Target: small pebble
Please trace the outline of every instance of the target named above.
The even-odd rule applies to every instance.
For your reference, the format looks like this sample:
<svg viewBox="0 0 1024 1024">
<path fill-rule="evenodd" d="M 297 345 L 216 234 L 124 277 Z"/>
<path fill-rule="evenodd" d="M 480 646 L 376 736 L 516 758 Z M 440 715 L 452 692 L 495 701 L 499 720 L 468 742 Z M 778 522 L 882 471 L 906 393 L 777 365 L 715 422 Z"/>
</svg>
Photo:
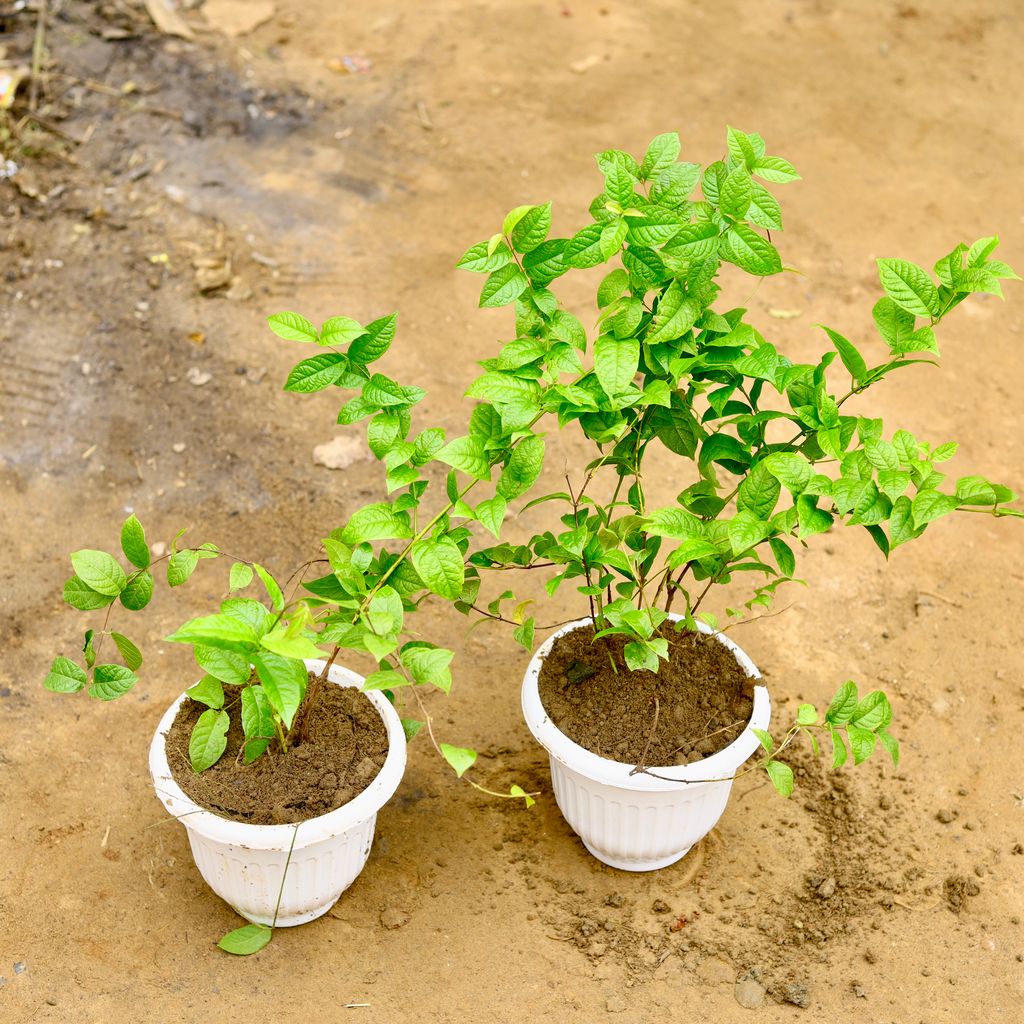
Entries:
<svg viewBox="0 0 1024 1024">
<path fill-rule="evenodd" d="M 954 811 L 947 808 L 943 808 L 938 811 L 935 816 L 938 821 L 942 823 L 951 823 L 957 815 Z"/>
<path fill-rule="evenodd" d="M 187 445 L 183 442 L 173 443 L 172 448 L 173 452 L 179 454 L 185 451 Z"/>
</svg>

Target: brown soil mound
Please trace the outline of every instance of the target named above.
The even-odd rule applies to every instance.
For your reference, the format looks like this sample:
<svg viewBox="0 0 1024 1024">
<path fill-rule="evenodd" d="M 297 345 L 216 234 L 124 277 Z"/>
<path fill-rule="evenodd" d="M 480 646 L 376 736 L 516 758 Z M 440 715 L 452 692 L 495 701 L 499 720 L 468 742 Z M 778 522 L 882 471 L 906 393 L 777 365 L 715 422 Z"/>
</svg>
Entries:
<svg viewBox="0 0 1024 1024">
<path fill-rule="evenodd" d="M 242 687 L 225 686 L 226 705 L 232 712 L 225 753 L 215 765 L 198 775 L 193 770 L 187 754 L 192 727 L 206 707 L 196 701 L 185 700 L 167 736 L 167 755 L 172 775 L 187 795 L 200 805 L 224 817 L 245 823 L 273 825 L 299 822 L 337 809 L 361 793 L 379 773 L 388 752 L 387 732 L 380 715 L 365 695 L 353 688 L 330 685 L 321 687 L 311 714 L 308 739 L 284 755 L 273 746 L 252 764 L 243 766 L 239 754 L 244 737 L 236 707 L 231 707 Z"/>
<path fill-rule="evenodd" d="M 688 764 L 717 752 L 739 737 L 752 712 L 752 683 L 728 649 L 711 636 L 677 631 L 667 622 L 659 632 L 670 644 L 670 657 L 657 674 L 644 670 L 628 671 L 623 655 L 625 637 L 611 636 L 595 641 L 593 627 L 589 625 L 557 639 L 541 668 L 539 686 L 541 700 L 556 726 L 574 741 L 594 753 L 624 763 L 664 766 Z"/>
</svg>

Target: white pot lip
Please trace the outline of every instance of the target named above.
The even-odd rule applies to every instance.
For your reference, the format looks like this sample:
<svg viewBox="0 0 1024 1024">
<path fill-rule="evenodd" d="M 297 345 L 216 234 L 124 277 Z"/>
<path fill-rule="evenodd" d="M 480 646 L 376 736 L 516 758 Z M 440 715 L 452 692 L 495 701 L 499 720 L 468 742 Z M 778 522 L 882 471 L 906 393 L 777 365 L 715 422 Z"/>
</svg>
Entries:
<svg viewBox="0 0 1024 1024">
<path fill-rule="evenodd" d="M 770 699 L 765 685 L 754 685 L 753 710 L 747 727 L 737 739 L 717 753 L 698 762 L 683 766 L 650 767 L 661 778 L 642 773 L 630 774 L 633 766 L 605 758 L 576 743 L 555 726 L 540 700 L 538 682 L 542 663 L 557 638 L 592 623 L 588 617 L 568 624 L 555 632 L 535 651 L 526 670 L 522 691 L 522 706 L 528 727 L 537 740 L 551 755 L 571 769 L 595 781 L 620 789 L 649 792 L 677 791 L 690 784 L 729 779 L 759 746 L 759 741 L 752 728 L 767 730 L 770 719 Z M 714 636 L 734 654 L 738 663 L 751 679 L 761 679 L 759 671 L 743 650 L 725 635 L 698 620 L 697 626 L 700 631 Z M 679 621 L 684 617 L 671 613 L 669 619 Z"/>
<path fill-rule="evenodd" d="M 329 813 L 301 821 L 297 832 L 295 824 L 261 825 L 235 821 L 220 816 L 200 806 L 185 794 L 173 777 L 166 756 L 166 736 L 187 694 L 182 693 L 169 707 L 157 727 L 150 749 L 149 761 L 150 771 L 156 793 L 168 812 L 189 829 L 210 840 L 238 847 L 262 850 L 280 850 L 299 849 L 337 836 L 374 816 L 393 795 L 402 779 L 406 763 L 407 747 L 403 726 L 395 709 L 380 691 L 363 691 L 381 716 L 387 730 L 389 747 L 384 764 L 370 785 L 351 801 Z M 332 665 L 327 679 L 340 686 L 361 688 L 365 681 L 363 677 L 339 665 Z M 306 668 L 312 671 L 321 671 L 326 661 L 306 659 Z"/>
</svg>

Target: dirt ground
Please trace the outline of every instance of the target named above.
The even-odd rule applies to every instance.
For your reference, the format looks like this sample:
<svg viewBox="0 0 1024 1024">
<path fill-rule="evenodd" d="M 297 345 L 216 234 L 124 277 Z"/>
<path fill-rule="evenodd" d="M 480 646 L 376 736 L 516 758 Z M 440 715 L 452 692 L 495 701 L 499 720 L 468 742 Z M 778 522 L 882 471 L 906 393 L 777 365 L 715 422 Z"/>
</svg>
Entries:
<svg viewBox="0 0 1024 1024">
<path fill-rule="evenodd" d="M 59 599 L 70 549 L 110 546 L 128 508 L 167 541 L 180 526 L 283 571 L 383 485 L 370 462 L 338 472 L 313 463 L 312 448 L 337 436 L 333 396 L 287 396 L 279 388 L 297 353 L 270 335 L 261 318 L 281 308 L 366 319 L 400 308 L 399 336 L 387 364 L 428 389 L 423 418 L 455 429 L 474 366 L 510 329 L 509 313 L 476 310 L 477 281 L 452 266 L 516 204 L 554 199 L 557 234 L 576 229 L 600 183 L 590 154 L 613 145 L 638 152 L 655 132 L 679 129 L 687 158 L 718 158 L 726 122 L 763 134 L 805 177 L 784 190 L 783 259 L 803 272 L 766 280 L 747 300 L 771 340 L 796 359 L 821 347 L 816 321 L 867 339 L 878 255 L 901 255 L 929 265 L 956 242 L 999 231 L 1008 261 L 1023 265 L 1024 13 L 1016 2 L 765 1 L 370 4 L 275 0 L 273 18 L 239 38 L 205 28 L 199 9 L 185 14 L 195 40 L 159 36 L 132 2 L 52 2 L 51 70 L 47 93 L 64 156 L 16 157 L 21 170 L 0 186 L 0 602 L 0 1019 L 6 1022 L 253 1020 L 495 1021 L 731 1022 L 752 1019 L 869 1022 L 1018 1021 L 1024 1013 L 1024 665 L 1024 543 L 1015 523 L 968 515 L 945 520 L 887 564 L 859 531 L 832 534 L 803 559 L 804 587 L 780 599 L 787 612 L 734 634 L 766 674 L 780 722 L 804 699 L 823 700 L 847 677 L 891 692 L 904 756 L 897 772 L 879 762 L 833 775 L 806 757 L 795 798 L 785 803 L 755 776 L 741 780 L 719 828 L 679 865 L 651 875 L 615 872 L 592 859 L 563 822 L 550 795 L 545 760 L 522 724 L 517 695 L 526 659 L 507 634 L 428 614 L 426 624 L 458 648 L 453 696 L 434 705 L 449 740 L 481 749 L 481 779 L 545 790 L 532 811 L 476 795 L 417 743 L 399 795 L 382 811 L 370 864 L 328 917 L 279 934 L 256 959 L 231 959 L 213 944 L 238 918 L 201 883 L 182 828 L 166 820 L 147 779 L 145 750 L 164 707 L 195 675 L 189 657 L 159 638 L 220 595 L 221 575 L 210 571 L 157 602 L 131 633 L 148 654 L 144 685 L 112 708 L 46 693 L 39 684 L 52 655 L 76 650 L 85 621 Z M 961 441 L 954 468 L 1023 486 L 1024 288 L 1009 286 L 1007 303 L 973 299 L 943 328 L 941 369 L 897 376 L 862 406 L 934 441 Z M 0 46 L 14 63 L 27 55 L 36 17 L 0 0 Z M 550 483 L 580 459 L 568 436 L 547 460 Z M 761 1009 L 743 1009 L 736 996 L 765 991 Z M 591 297 L 579 284 L 564 295 L 578 309 Z M 538 509 L 516 520 L 524 533 L 542 521 Z M 577 611 L 566 593 L 551 618 Z"/>
</svg>

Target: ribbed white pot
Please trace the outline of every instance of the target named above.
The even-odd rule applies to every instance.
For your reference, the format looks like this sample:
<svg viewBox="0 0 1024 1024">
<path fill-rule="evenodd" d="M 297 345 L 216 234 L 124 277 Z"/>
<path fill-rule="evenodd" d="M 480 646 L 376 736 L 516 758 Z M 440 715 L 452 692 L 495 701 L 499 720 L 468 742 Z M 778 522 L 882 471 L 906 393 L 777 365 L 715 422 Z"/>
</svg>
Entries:
<svg viewBox="0 0 1024 1024">
<path fill-rule="evenodd" d="M 172 776 L 166 756 L 165 738 L 186 695 L 179 697 L 166 712 L 157 728 L 150 750 L 150 770 L 156 792 L 168 812 L 185 826 L 196 865 L 209 886 L 242 916 L 255 923 L 274 924 L 279 927 L 303 924 L 325 914 L 362 870 L 371 849 L 377 812 L 392 797 L 403 776 L 406 760 L 406 740 L 398 713 L 379 691 L 364 693 L 381 715 L 387 729 L 389 748 L 382 770 L 364 791 L 340 808 L 294 825 L 254 825 L 225 819 L 199 806 L 184 793 Z M 336 685 L 361 688 L 364 678 L 339 666 L 332 666 L 327 678 Z M 308 660 L 305 665 L 314 672 L 323 669 L 324 661 Z"/>
<path fill-rule="evenodd" d="M 560 811 L 591 853 L 603 863 L 622 870 L 641 871 L 660 869 L 679 860 L 716 825 L 726 806 L 736 772 L 760 744 L 750 727 L 767 730 L 770 719 L 770 701 L 766 687 L 755 684 L 753 710 L 747 729 L 732 743 L 717 753 L 689 766 L 649 767 L 657 776 L 642 773 L 630 774 L 634 766 L 603 758 L 572 741 L 553 724 L 540 700 L 538 684 L 541 665 L 558 637 L 591 623 L 584 618 L 553 633 L 534 654 L 526 671 L 522 692 L 522 705 L 527 725 L 539 743 L 548 751 L 554 794 Z M 726 636 L 717 633 L 718 640 L 730 650 L 749 677 L 760 680 L 760 673 L 744 652 Z M 710 627 L 698 622 L 701 632 L 714 633 Z"/>
</svg>

